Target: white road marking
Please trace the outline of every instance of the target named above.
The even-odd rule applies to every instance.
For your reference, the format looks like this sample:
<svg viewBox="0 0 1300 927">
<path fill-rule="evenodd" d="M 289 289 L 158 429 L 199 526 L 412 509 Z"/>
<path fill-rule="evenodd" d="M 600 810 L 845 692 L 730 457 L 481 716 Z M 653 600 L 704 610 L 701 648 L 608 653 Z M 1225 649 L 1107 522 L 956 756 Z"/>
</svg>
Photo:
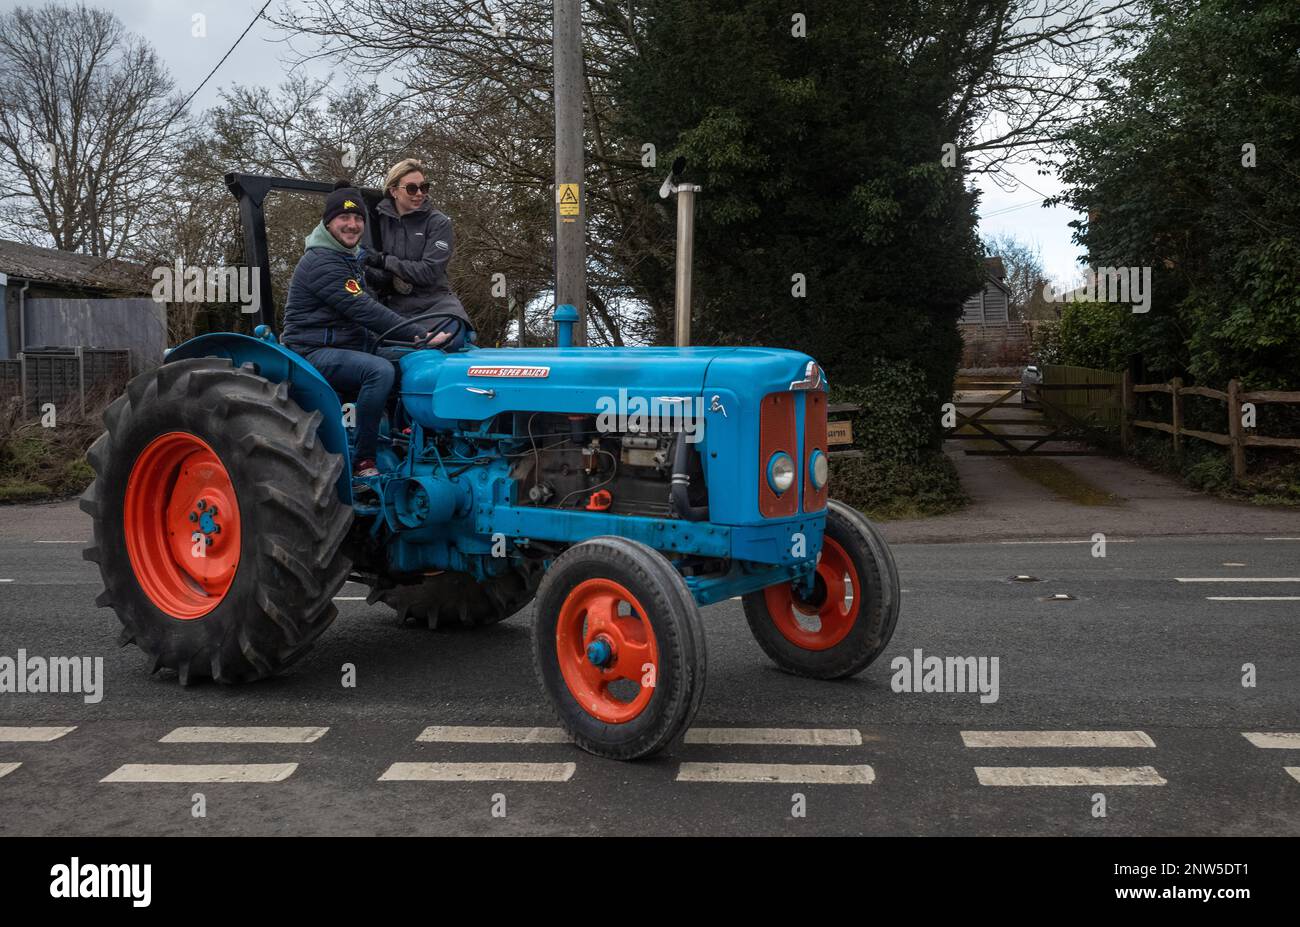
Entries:
<svg viewBox="0 0 1300 927">
<path fill-rule="evenodd" d="M 1288 773 L 1300 783 L 1300 767 L 1284 767 L 1285 771 Z"/>
<path fill-rule="evenodd" d="M 981 786 L 1097 786 L 1164 785 L 1168 782 L 1152 767 L 1148 766 L 1132 767 L 974 767 Z"/>
<path fill-rule="evenodd" d="M 20 763 L 0 763 L 0 779 L 17 769 L 23 764 Z"/>
<path fill-rule="evenodd" d="M 429 726 L 416 738 L 417 742 L 517 744 L 540 743 L 570 743 L 570 739 L 563 729 L 555 727 L 517 727 Z"/>
<path fill-rule="evenodd" d="M 1208 583 L 1212 582 L 1255 583 L 1283 583 L 1300 582 L 1300 577 L 1194 577 L 1190 578 L 1175 578 L 1178 583 Z"/>
<path fill-rule="evenodd" d="M 685 743 L 698 744 L 821 746 L 855 746 L 863 744 L 861 733 L 855 729 L 785 729 L 763 728 L 690 728 L 685 735 Z"/>
<path fill-rule="evenodd" d="M 1251 733 L 1243 732 L 1242 736 L 1246 738 L 1251 744 L 1259 748 L 1272 749 L 1285 749 L 1300 750 L 1300 733 Z"/>
<path fill-rule="evenodd" d="M 160 739 L 159 743 L 311 743 L 317 741 L 328 731 L 328 727 L 196 727 L 179 727 Z"/>
<path fill-rule="evenodd" d="M 365 596 L 336 596 L 332 598 L 336 601 L 365 601 L 367 597 Z"/>
<path fill-rule="evenodd" d="M 14 580 L 9 580 L 0 580 L 0 582 L 8 582 L 17 585 L 30 586 L 34 585 L 41 586 L 84 586 L 96 588 L 102 588 L 102 582 L 99 580 L 88 581 L 76 580 L 24 580 L 21 584 Z"/>
<path fill-rule="evenodd" d="M 759 763 L 705 763 L 691 762 L 680 764 L 676 781 L 687 782 L 859 785 L 868 785 L 875 781 L 874 769 L 868 765 L 769 764 Z"/>
<path fill-rule="evenodd" d="M 282 763 L 278 764 L 125 764 L 100 781 L 104 783 L 271 783 L 285 780 L 297 769 L 298 763 Z"/>
<path fill-rule="evenodd" d="M 401 762 L 392 764 L 377 781 L 504 781 L 527 782 L 565 782 L 571 779 L 576 770 L 576 763 L 450 763 Z"/>
<path fill-rule="evenodd" d="M 80 544 L 87 543 L 86 541 L 78 540 L 36 540 L 35 543 L 42 544 Z"/>
<path fill-rule="evenodd" d="M 1300 537 L 1265 537 L 1264 540 L 1267 541 L 1300 541 Z"/>
<path fill-rule="evenodd" d="M 969 748 L 1001 747 L 1022 748 L 1058 747 L 1063 748 L 1147 748 L 1156 747 L 1153 741 L 1144 731 L 960 731 L 964 745 Z"/>
<path fill-rule="evenodd" d="M 1090 544 L 1095 543 L 1091 540 L 1013 540 L 1009 541 L 1005 540 L 997 543 L 1005 545 L 1049 545 L 1072 544 Z M 1135 539 L 1115 539 L 1107 538 L 1106 544 L 1133 543 Z"/>
<path fill-rule="evenodd" d="M 1207 596 L 1205 600 L 1214 601 L 1300 601 L 1300 596 Z"/>
<path fill-rule="evenodd" d="M 1242 562 L 1223 562 L 1221 565 L 1229 567 L 1244 567 L 1248 565 Z"/>
<path fill-rule="evenodd" d="M 76 730 L 76 725 L 66 727 L 0 727 L 0 742 L 48 742 L 56 740 Z"/>
</svg>

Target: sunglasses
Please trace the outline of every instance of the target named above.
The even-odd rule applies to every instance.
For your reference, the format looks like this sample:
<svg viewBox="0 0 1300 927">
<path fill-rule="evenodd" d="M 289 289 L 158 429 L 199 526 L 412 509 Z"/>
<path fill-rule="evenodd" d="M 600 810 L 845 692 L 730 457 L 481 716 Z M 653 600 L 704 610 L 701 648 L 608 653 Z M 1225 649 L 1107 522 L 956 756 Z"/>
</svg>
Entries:
<svg viewBox="0 0 1300 927">
<path fill-rule="evenodd" d="M 410 196 L 415 196 L 417 193 L 428 194 L 430 189 L 430 182 L 425 182 L 418 185 L 414 183 L 408 183 L 401 187 Z"/>
</svg>

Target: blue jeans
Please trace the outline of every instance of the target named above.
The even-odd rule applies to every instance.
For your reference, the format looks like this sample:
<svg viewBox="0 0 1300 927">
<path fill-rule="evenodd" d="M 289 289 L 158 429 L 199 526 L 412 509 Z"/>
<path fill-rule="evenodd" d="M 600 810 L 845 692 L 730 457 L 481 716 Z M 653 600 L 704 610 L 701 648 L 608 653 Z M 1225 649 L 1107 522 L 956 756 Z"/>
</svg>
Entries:
<svg viewBox="0 0 1300 927">
<path fill-rule="evenodd" d="M 356 395 L 356 443 L 353 462 L 376 458 L 379 425 L 389 396 L 395 383 L 396 371 L 392 361 L 375 355 L 359 351 L 330 347 L 318 347 L 304 355 L 338 393 L 344 396 Z"/>
</svg>

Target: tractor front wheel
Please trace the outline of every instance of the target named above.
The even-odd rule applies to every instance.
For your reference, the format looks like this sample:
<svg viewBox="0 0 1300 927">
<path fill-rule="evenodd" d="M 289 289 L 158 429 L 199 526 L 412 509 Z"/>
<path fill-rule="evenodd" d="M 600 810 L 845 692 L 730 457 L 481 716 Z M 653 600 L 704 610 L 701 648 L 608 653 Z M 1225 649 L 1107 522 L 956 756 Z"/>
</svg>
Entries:
<svg viewBox="0 0 1300 927">
<path fill-rule="evenodd" d="M 340 548 L 352 520 L 352 509 L 337 498 L 336 484 L 343 465 L 341 457 L 324 449 L 316 435 L 321 412 L 306 413 L 290 398 L 287 383 L 275 384 L 224 359 L 202 358 L 172 362 L 138 376 L 104 414 L 106 430 L 87 453 L 96 477 L 80 503 L 93 520 L 94 545 L 84 555 L 99 566 L 105 589 L 96 604 L 113 608 L 122 624 L 121 644 L 134 643 L 152 659 L 152 668 L 176 670 L 182 685 L 206 676 L 227 683 L 250 681 L 278 673 L 302 656 L 338 613 L 331 599 L 346 580 L 351 564 Z"/>
<path fill-rule="evenodd" d="M 664 556 L 645 545 L 621 537 L 597 537 L 572 547 L 557 558 L 545 575 L 538 593 L 533 640 L 534 668 L 563 727 L 580 747 L 596 755 L 624 760 L 646 757 L 666 748 L 685 732 L 699 707 L 704 691 L 706 658 L 702 625 L 696 604 L 680 574 Z"/>
<path fill-rule="evenodd" d="M 781 669 L 794 674 L 823 680 L 855 675 L 875 660 L 889 642 L 898 618 L 900 600 L 899 579 L 891 551 L 876 527 L 856 510 L 831 499 L 811 596 L 804 597 L 790 581 L 743 596 L 743 609 L 752 632 L 760 647 Z"/>
</svg>

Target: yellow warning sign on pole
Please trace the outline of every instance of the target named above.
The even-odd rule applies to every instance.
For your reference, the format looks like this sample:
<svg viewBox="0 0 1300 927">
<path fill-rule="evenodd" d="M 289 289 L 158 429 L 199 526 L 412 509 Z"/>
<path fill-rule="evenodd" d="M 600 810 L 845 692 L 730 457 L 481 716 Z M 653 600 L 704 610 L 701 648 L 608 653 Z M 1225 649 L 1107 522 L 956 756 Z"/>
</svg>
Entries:
<svg viewBox="0 0 1300 927">
<path fill-rule="evenodd" d="M 580 212 L 580 206 L 579 183 L 564 183 L 558 185 L 557 198 L 560 216 L 577 216 Z"/>
</svg>

